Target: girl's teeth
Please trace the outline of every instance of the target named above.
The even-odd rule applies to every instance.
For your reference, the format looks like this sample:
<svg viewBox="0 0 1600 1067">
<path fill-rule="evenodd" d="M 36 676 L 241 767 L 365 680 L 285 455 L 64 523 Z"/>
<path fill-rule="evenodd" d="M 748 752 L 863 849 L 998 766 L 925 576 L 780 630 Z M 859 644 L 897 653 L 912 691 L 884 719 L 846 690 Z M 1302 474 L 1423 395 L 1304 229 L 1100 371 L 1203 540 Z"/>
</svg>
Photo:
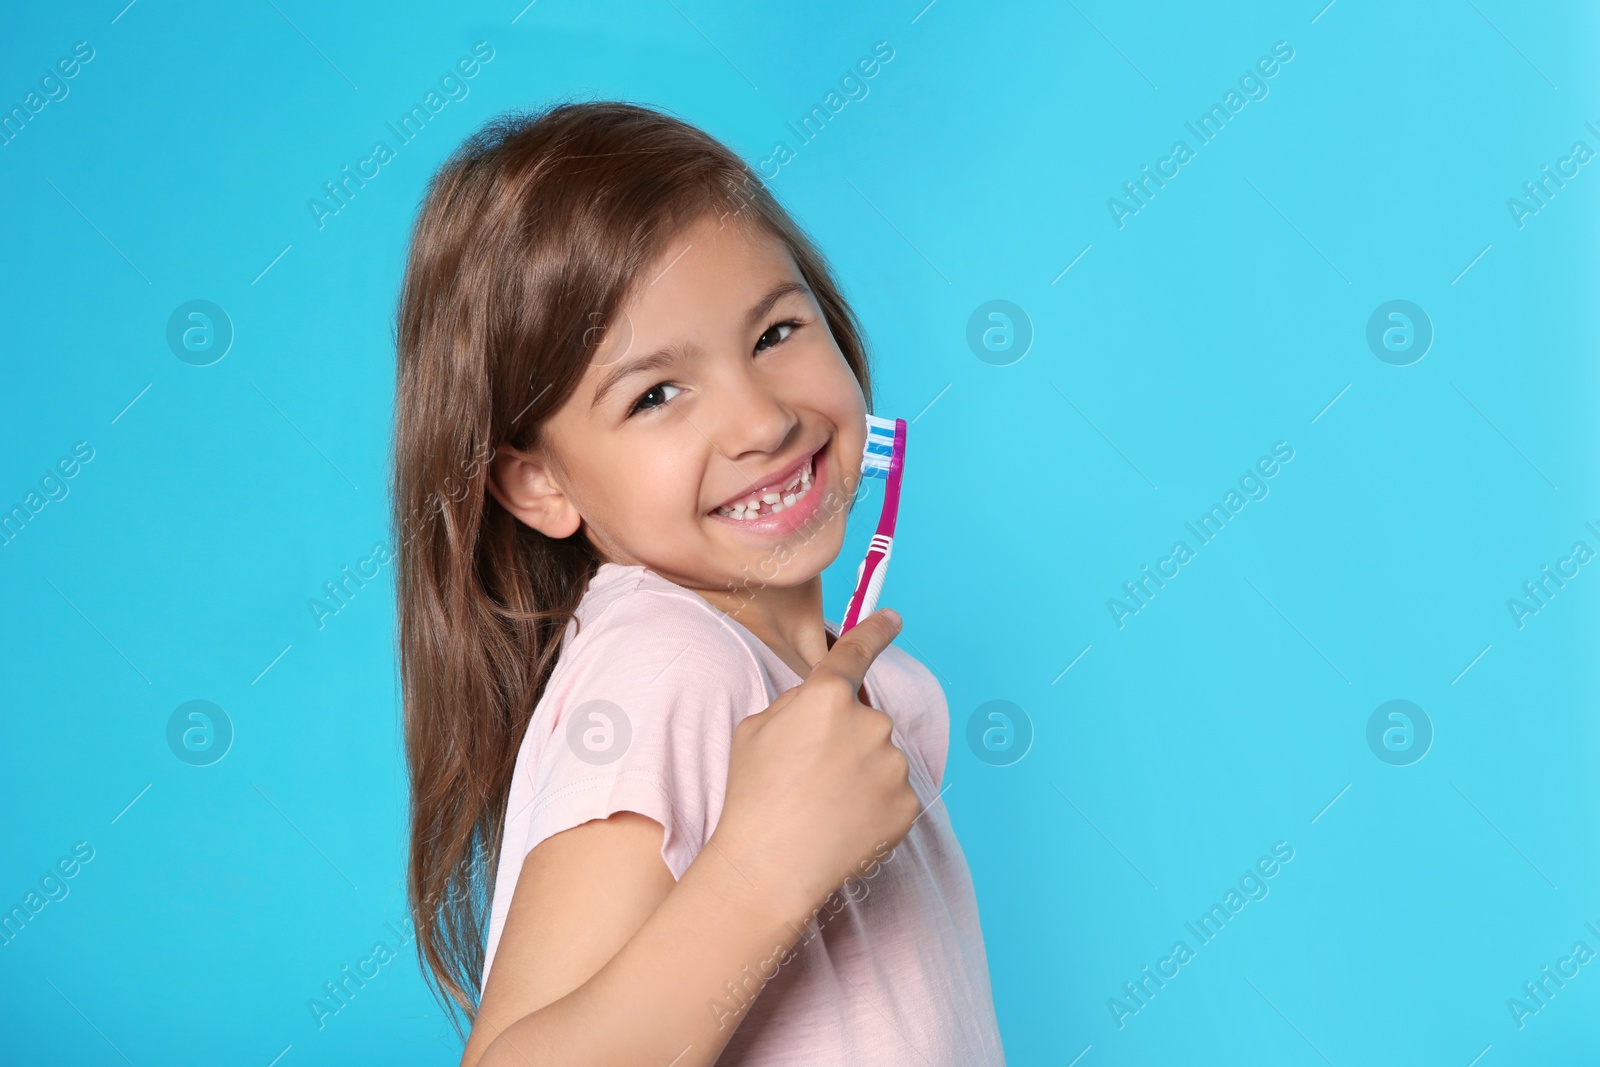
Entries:
<svg viewBox="0 0 1600 1067">
<path fill-rule="evenodd" d="M 813 476 L 810 462 L 780 491 L 767 491 L 759 496 L 739 503 L 731 507 L 719 508 L 717 513 L 738 520 L 751 520 L 782 512 L 804 497 L 812 486 Z"/>
</svg>

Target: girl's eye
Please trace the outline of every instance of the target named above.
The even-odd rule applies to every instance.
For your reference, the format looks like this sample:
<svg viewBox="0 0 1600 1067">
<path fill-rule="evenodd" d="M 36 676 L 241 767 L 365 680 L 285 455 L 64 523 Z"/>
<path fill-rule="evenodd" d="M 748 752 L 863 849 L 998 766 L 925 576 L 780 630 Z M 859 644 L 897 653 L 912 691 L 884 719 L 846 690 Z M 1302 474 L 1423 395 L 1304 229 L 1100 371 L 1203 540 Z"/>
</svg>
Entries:
<svg viewBox="0 0 1600 1067">
<path fill-rule="evenodd" d="M 653 386 L 638 398 L 628 412 L 629 417 L 642 410 L 648 410 L 660 407 L 672 398 L 665 391 L 670 390 L 677 390 L 681 392 L 681 388 L 664 381 Z"/>
<path fill-rule="evenodd" d="M 770 327 L 757 341 L 757 352 L 763 349 L 762 341 L 772 338 L 772 344 L 764 347 L 770 347 L 777 344 L 781 344 L 789 335 L 788 333 L 774 337 L 777 331 L 787 328 L 790 332 L 804 324 L 801 320 L 785 320 Z"/>
<path fill-rule="evenodd" d="M 636 400 L 627 413 L 629 417 L 641 411 L 656 409 L 670 401 L 672 397 L 665 390 L 676 390 L 681 393 L 681 388 L 665 381 L 651 387 Z M 791 319 L 776 323 L 767 329 L 757 341 L 756 350 L 761 351 L 781 344 L 788 339 L 794 330 L 804 325 L 806 320 Z"/>
</svg>

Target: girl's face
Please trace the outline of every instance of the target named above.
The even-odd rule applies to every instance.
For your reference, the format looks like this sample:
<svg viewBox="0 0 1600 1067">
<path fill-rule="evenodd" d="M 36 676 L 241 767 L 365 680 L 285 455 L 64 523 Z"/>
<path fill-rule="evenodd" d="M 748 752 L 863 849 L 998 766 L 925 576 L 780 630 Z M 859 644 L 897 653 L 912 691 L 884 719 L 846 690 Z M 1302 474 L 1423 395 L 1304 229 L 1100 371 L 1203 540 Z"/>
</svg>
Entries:
<svg viewBox="0 0 1600 1067">
<path fill-rule="evenodd" d="M 679 585 L 705 592 L 794 585 L 813 579 L 837 556 L 843 541 L 846 514 L 858 484 L 866 434 L 862 391 L 785 245 L 755 227 L 707 216 L 674 239 L 600 341 L 575 392 L 546 423 L 539 453 L 497 452 L 490 486 L 499 501 L 530 526 L 558 539 L 583 529 L 605 560 L 644 565 Z"/>
</svg>

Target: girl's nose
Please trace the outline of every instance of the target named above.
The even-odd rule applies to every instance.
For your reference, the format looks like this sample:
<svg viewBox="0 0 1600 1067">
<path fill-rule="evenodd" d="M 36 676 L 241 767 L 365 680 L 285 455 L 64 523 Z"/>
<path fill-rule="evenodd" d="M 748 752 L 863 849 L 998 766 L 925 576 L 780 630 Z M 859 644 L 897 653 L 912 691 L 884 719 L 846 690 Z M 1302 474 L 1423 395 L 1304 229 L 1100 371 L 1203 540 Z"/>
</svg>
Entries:
<svg viewBox="0 0 1600 1067">
<path fill-rule="evenodd" d="M 781 454 L 789 446 L 800 425 L 798 412 L 751 368 L 728 376 L 717 391 L 716 429 L 711 439 L 721 453 L 734 461 L 746 456 Z"/>
</svg>

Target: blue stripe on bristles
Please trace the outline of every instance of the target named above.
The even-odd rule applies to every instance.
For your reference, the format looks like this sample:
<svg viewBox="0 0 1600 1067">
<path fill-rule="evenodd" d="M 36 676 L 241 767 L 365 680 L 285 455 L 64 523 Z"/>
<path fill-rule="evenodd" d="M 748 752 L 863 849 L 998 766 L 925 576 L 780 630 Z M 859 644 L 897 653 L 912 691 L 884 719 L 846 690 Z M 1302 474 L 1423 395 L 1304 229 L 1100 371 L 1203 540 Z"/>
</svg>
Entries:
<svg viewBox="0 0 1600 1067">
<path fill-rule="evenodd" d="M 895 432 L 895 421 L 868 414 L 866 418 L 868 429 L 868 435 L 864 452 L 862 467 L 863 475 L 887 480 L 892 457 Z"/>
</svg>

